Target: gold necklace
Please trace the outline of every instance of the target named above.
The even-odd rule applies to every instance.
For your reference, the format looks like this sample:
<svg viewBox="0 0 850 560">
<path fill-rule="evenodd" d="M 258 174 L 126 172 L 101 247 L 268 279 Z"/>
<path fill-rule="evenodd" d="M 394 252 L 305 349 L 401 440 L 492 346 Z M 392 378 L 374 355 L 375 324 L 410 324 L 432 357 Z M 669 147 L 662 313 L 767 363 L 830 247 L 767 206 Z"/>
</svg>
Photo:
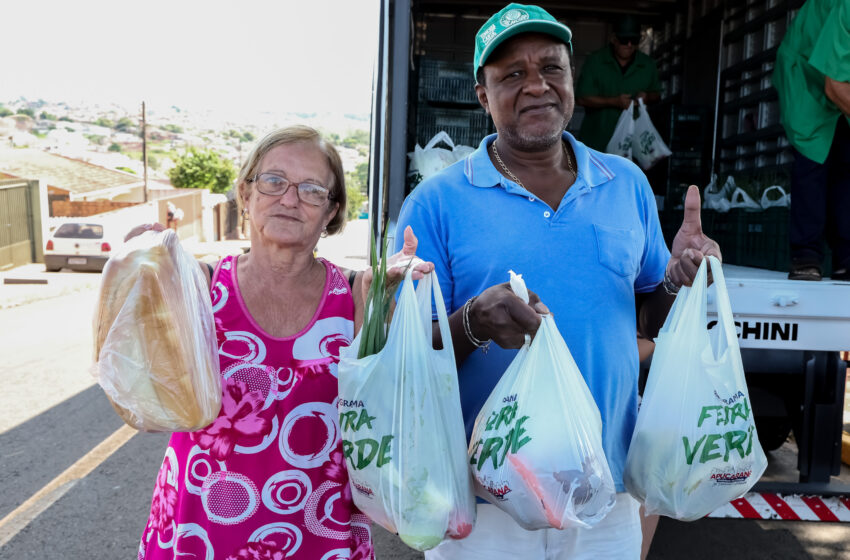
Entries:
<svg viewBox="0 0 850 560">
<path fill-rule="evenodd" d="M 524 185 L 515 174 L 511 172 L 501 158 L 496 146 L 496 140 L 491 144 L 495 158 L 504 171 L 508 176 L 510 178 L 521 187 L 527 190 Z M 577 178 L 577 173 L 572 163 L 570 155 L 565 144 L 562 140 L 562 145 L 567 161 L 568 170 Z"/>
</svg>

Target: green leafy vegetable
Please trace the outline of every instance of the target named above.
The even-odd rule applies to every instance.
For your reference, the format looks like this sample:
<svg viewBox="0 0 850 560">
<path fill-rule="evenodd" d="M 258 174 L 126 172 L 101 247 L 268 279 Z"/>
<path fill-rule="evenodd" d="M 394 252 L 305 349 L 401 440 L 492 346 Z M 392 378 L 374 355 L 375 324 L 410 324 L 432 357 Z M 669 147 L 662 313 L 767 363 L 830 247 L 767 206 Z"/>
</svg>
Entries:
<svg viewBox="0 0 850 560">
<path fill-rule="evenodd" d="M 382 350 L 386 343 L 389 321 L 392 294 L 387 283 L 387 272 L 386 259 L 389 241 L 386 224 L 385 224 L 382 237 L 383 241 L 382 257 L 379 264 L 374 233 L 370 234 L 371 252 L 371 266 L 373 273 L 373 279 L 367 295 L 362 332 L 362 338 L 358 353 L 358 359 L 376 354 Z"/>
</svg>

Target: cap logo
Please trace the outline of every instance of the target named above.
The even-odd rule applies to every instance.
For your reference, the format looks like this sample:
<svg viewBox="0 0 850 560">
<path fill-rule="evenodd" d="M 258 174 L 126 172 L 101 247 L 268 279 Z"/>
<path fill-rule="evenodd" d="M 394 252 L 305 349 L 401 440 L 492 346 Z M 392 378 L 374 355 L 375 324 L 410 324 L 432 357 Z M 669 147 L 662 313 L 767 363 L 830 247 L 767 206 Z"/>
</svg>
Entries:
<svg viewBox="0 0 850 560">
<path fill-rule="evenodd" d="M 519 9 L 511 9 L 504 14 L 500 19 L 501 25 L 505 27 L 509 27 L 515 24 L 529 19 L 529 15 L 526 11 Z"/>
<path fill-rule="evenodd" d="M 493 24 L 485 30 L 480 33 L 479 38 L 482 42 L 485 47 L 496 38 L 497 34 L 495 28 L 495 24 Z"/>
</svg>

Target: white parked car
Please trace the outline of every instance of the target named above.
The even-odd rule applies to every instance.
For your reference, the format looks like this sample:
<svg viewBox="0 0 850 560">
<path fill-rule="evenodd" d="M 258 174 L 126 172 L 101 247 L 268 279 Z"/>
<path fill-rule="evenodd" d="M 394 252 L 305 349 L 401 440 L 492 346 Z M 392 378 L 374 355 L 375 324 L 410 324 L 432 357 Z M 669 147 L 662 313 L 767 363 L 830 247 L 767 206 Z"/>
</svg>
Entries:
<svg viewBox="0 0 850 560">
<path fill-rule="evenodd" d="M 119 242 L 114 237 L 108 237 L 104 224 L 82 219 L 81 221 L 64 223 L 55 230 L 46 244 L 44 255 L 46 272 L 54 272 L 64 268 L 75 270 L 101 271 L 114 248 Z"/>
</svg>

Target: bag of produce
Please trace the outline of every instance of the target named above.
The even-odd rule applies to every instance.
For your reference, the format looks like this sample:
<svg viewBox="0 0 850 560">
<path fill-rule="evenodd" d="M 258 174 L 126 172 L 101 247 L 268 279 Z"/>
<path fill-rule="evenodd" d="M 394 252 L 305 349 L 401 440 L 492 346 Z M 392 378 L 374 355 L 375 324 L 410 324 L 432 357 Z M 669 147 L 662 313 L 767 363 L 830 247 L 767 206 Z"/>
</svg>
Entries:
<svg viewBox="0 0 850 560">
<path fill-rule="evenodd" d="M 663 327 L 656 340 L 656 346 L 641 406 L 629 450 L 624 475 L 624 483 L 631 495 L 645 504 L 647 514 L 660 514 L 686 521 L 698 519 L 746 493 L 764 472 L 768 462 L 759 442 L 744 374 L 734 321 L 721 265 L 715 257 L 708 257 L 715 286 L 718 321 L 715 328 L 707 330 L 707 265 L 704 259 L 691 288 L 682 287 Z"/>
<path fill-rule="evenodd" d="M 128 425 L 143 431 L 193 431 L 207 426 L 219 415 L 222 393 L 214 320 L 206 279 L 196 260 L 183 249 L 176 234 L 171 229 L 161 232 L 148 231 L 129 240 L 108 261 L 103 271 L 98 303 L 93 322 L 95 347 L 93 373 L 117 412 Z"/>
<path fill-rule="evenodd" d="M 608 143 L 605 151 L 610 154 L 618 155 L 626 158 L 631 159 L 633 138 L 635 131 L 635 122 L 633 114 L 634 110 L 634 104 L 632 101 L 628 108 L 622 111 L 618 120 L 611 138 Z"/>
<path fill-rule="evenodd" d="M 511 515 L 518 524 L 527 529 L 579 527 L 591 527 L 602 519 L 613 507 L 615 500 L 615 487 L 602 446 L 602 423 L 598 408 L 551 315 L 544 315 L 534 339 L 522 347 L 489 396 L 476 420 L 468 452 L 477 494 Z M 511 271 L 511 288 L 527 303 L 528 293 L 523 280 Z"/>
<path fill-rule="evenodd" d="M 644 170 L 648 170 L 661 160 L 671 155 L 671 151 L 660 137 L 650 118 L 643 99 L 638 99 L 638 117 L 634 122 L 634 135 L 632 141 L 632 154 L 635 160 Z"/>
<path fill-rule="evenodd" d="M 376 523 L 399 535 L 408 546 L 421 551 L 433 548 L 446 538 L 463 538 L 471 532 L 475 518 L 475 504 L 466 457 L 466 444 L 454 356 L 447 316 L 436 274 L 432 273 L 421 280 L 414 292 L 412 268 L 408 268 L 385 342 L 376 353 L 357 358 L 369 338 L 375 338 L 365 325 L 350 347 L 341 350 L 339 368 L 339 411 L 344 453 L 355 504 Z M 432 342 L 432 292 L 444 348 L 435 351 Z"/>
<path fill-rule="evenodd" d="M 439 131 L 423 148 L 417 144 L 412 152 L 408 153 L 409 160 L 408 175 L 416 179 L 415 183 L 425 179 L 457 161 L 466 157 L 475 150 L 471 146 L 456 145 L 446 131 Z M 449 149 L 436 146 L 441 143 L 445 144 Z"/>
</svg>

